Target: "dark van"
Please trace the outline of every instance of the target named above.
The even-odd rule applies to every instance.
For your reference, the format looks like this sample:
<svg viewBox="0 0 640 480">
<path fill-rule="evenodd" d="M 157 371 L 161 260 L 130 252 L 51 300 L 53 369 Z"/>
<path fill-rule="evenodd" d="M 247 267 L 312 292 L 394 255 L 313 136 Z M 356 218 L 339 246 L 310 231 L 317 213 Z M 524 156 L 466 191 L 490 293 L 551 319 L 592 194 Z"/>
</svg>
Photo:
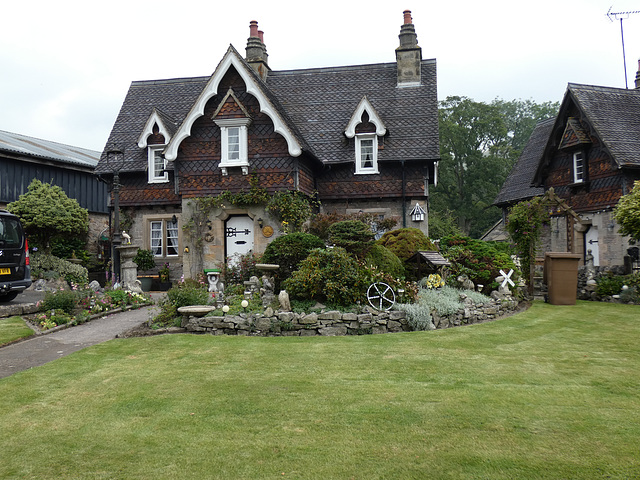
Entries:
<svg viewBox="0 0 640 480">
<path fill-rule="evenodd" d="M 31 285 L 31 275 L 29 263 L 29 256 L 28 243 L 21 224 L 18 217 L 4 210 L 0 210 L 0 303 L 9 302 Z"/>
</svg>

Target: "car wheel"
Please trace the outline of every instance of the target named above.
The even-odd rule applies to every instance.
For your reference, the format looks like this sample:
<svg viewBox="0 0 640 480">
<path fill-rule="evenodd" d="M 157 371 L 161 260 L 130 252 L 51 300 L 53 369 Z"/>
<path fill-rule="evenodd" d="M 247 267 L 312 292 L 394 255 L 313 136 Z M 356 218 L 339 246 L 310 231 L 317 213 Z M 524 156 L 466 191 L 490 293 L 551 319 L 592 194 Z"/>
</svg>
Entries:
<svg viewBox="0 0 640 480">
<path fill-rule="evenodd" d="M 19 292 L 10 292 L 6 294 L 0 294 L 0 303 L 6 303 L 11 301 L 15 299 L 17 296 Z"/>
</svg>

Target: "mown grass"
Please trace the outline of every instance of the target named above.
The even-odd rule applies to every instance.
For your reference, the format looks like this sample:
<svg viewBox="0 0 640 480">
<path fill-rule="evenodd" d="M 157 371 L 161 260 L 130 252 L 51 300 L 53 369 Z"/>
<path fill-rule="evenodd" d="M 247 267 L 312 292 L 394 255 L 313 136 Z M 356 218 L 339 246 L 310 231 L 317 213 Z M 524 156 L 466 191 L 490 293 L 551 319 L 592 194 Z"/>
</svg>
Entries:
<svg viewBox="0 0 640 480">
<path fill-rule="evenodd" d="M 17 317 L 0 318 L 0 346 L 8 344 L 23 338 L 29 337 L 34 334 L 33 330 L 27 326 L 22 318 Z"/>
<path fill-rule="evenodd" d="M 50 364 L 0 380 L 0 478 L 148 479 L 175 478 L 426 479 L 545 479 L 640 478 L 640 393 L 640 307 L 581 302 L 565 307 L 537 303 L 525 313 L 491 323 L 438 331 L 352 337 L 291 337 L 269 338 L 178 335 L 116 340 L 80 351 Z"/>
</svg>

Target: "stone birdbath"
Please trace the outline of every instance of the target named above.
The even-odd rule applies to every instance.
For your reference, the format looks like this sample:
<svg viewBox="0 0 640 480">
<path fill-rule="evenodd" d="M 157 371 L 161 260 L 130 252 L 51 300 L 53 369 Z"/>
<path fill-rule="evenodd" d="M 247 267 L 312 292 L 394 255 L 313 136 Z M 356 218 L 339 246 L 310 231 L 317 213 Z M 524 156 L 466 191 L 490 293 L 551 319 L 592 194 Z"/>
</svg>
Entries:
<svg viewBox="0 0 640 480">
<path fill-rule="evenodd" d="M 213 306 L 205 305 L 192 305 L 190 306 L 186 306 L 180 307 L 176 310 L 182 315 L 187 316 L 200 317 L 204 316 L 217 308 Z"/>
</svg>

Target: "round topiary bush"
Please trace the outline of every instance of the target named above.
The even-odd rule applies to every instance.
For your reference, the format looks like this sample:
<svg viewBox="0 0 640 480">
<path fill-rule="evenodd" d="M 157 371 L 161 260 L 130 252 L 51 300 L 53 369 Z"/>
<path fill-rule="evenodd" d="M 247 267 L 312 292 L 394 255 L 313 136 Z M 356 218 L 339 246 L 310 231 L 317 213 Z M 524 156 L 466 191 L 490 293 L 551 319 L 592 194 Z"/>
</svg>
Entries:
<svg viewBox="0 0 640 480">
<path fill-rule="evenodd" d="M 307 258 L 300 263 L 299 269 L 292 274 L 282 285 L 293 299 L 310 299 L 329 303 L 333 305 L 348 306 L 356 303 L 363 298 L 366 287 L 367 274 L 360 266 L 354 257 L 350 255 L 342 248 L 338 247 L 331 249 L 314 249 Z"/>
<path fill-rule="evenodd" d="M 437 246 L 420 230 L 416 228 L 404 228 L 387 232 L 376 242 L 381 245 L 387 248 L 403 261 L 407 260 L 417 251 L 438 251 Z"/>
<path fill-rule="evenodd" d="M 277 286 L 288 277 L 297 269 L 299 264 L 306 258 L 313 249 L 324 248 L 326 244 L 318 237 L 311 234 L 299 232 L 281 236 L 273 240 L 267 247 L 262 257 L 262 263 L 278 264 L 281 267 L 276 271 L 274 276 Z"/>
<path fill-rule="evenodd" d="M 374 244 L 365 257 L 365 263 L 370 266 L 376 267 L 381 271 L 387 273 L 393 277 L 398 278 L 405 276 L 405 269 L 402 261 L 391 251 L 383 245 Z"/>
</svg>

